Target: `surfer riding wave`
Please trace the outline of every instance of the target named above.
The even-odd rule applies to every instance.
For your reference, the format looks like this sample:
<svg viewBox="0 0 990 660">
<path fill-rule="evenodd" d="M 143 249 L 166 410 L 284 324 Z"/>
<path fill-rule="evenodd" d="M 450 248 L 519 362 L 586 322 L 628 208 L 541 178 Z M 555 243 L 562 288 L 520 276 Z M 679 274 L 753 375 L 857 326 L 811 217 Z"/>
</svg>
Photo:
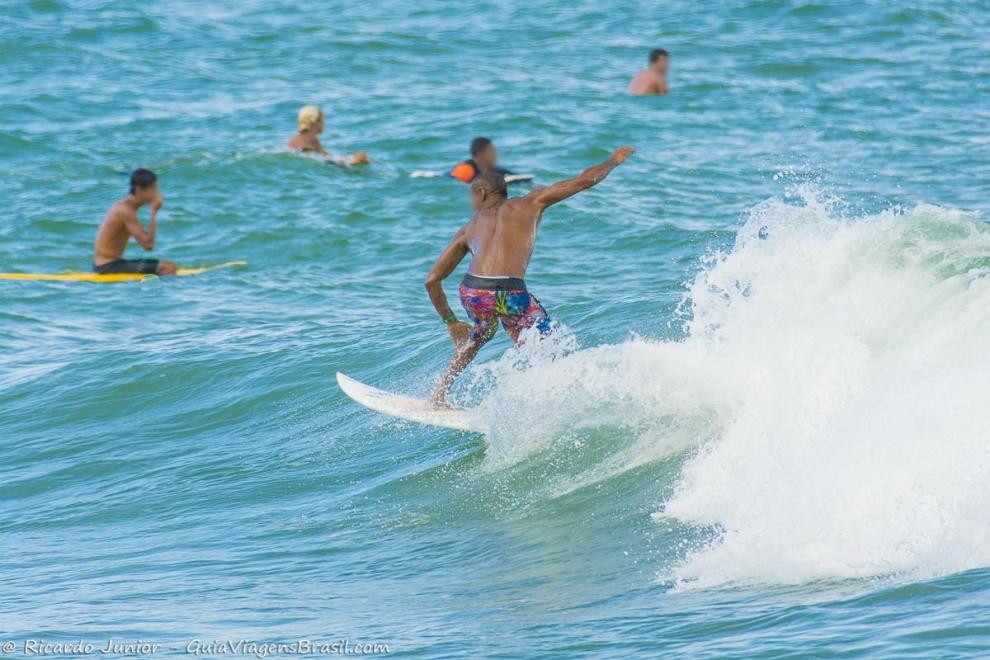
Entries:
<svg viewBox="0 0 990 660">
<path fill-rule="evenodd" d="M 435 408 L 448 407 L 447 394 L 454 380 L 469 364 L 494 334 L 500 321 L 516 343 L 521 343 L 523 330 L 536 326 L 544 334 L 549 331 L 549 318 L 539 301 L 529 293 L 523 279 L 534 249 L 536 236 L 546 208 L 597 184 L 636 150 L 625 146 L 615 150 L 608 160 L 585 170 L 575 177 L 533 190 L 528 195 L 508 199 L 505 178 L 496 171 L 485 171 L 475 178 L 470 188 L 475 215 L 456 234 L 435 263 L 425 282 L 431 301 L 446 325 L 454 345 L 454 354 L 430 398 Z M 461 300 L 473 324 L 458 321 L 448 303 L 442 284 L 469 252 L 473 255 L 468 274 L 461 286 Z"/>
</svg>

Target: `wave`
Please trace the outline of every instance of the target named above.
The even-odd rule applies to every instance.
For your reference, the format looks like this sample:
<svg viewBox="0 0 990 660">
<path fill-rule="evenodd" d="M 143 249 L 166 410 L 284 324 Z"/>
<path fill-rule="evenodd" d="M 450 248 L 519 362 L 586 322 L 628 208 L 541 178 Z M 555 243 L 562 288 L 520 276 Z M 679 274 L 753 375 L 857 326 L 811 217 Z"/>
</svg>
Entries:
<svg viewBox="0 0 990 660">
<path fill-rule="evenodd" d="M 566 331 L 554 342 L 534 342 L 475 372 L 474 385 L 496 384 L 483 404 L 490 413 L 488 464 L 495 469 L 531 459 L 556 447 L 592 455 L 593 464 L 560 476 L 550 489 L 557 494 L 657 461 L 680 459 L 677 481 L 658 497 L 657 521 L 674 521 L 698 532 L 666 578 L 685 586 L 747 582 L 802 583 L 815 580 L 896 576 L 925 577 L 990 565 L 990 406 L 990 230 L 976 214 L 928 205 L 891 209 L 874 215 L 847 217 L 840 201 L 803 189 L 796 200 L 771 199 L 752 208 L 730 251 L 711 254 L 684 296 L 682 338 L 653 341 L 635 337 L 625 343 L 580 350 Z M 606 434 L 581 433 L 598 427 L 613 430 Z M 588 436 L 598 439 L 595 447 L 581 445 Z"/>
</svg>

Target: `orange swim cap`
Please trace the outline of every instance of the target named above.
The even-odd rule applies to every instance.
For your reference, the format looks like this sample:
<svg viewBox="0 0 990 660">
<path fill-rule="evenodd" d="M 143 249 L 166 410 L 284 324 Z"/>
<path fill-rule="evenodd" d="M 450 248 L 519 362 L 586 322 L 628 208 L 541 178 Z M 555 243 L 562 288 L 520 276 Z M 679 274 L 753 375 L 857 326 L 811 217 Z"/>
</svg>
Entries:
<svg viewBox="0 0 990 660">
<path fill-rule="evenodd" d="M 477 171 L 473 165 L 467 162 L 463 162 L 455 166 L 450 173 L 453 177 L 465 183 L 470 183 L 475 178 Z"/>
</svg>

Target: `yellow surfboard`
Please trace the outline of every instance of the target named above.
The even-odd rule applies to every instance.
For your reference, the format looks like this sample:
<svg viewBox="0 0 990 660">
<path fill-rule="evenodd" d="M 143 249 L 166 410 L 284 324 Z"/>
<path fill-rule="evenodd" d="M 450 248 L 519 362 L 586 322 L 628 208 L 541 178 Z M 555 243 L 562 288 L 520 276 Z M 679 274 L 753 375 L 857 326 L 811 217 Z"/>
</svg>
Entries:
<svg viewBox="0 0 990 660">
<path fill-rule="evenodd" d="M 137 281 L 142 281 L 149 278 L 155 278 L 159 276 L 136 273 L 124 273 L 100 274 L 89 272 L 70 272 L 50 274 L 16 273 L 0 273 L 0 280 L 31 280 L 109 283 Z M 194 268 L 179 268 L 176 275 L 181 276 L 188 276 L 197 275 L 214 270 L 246 266 L 247 262 L 243 260 L 237 260 L 206 267 Z"/>
</svg>

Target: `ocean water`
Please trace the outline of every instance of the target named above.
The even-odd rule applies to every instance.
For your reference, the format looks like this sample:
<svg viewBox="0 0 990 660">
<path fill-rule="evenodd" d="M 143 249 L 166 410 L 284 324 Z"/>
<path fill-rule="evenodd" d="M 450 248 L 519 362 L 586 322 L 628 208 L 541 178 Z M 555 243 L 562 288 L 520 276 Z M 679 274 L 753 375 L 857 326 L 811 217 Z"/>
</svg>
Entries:
<svg viewBox="0 0 990 660">
<path fill-rule="evenodd" d="M 247 268 L 167 281 L 120 284 L 0 282 L 0 641 L 159 641 L 159 655 L 184 655 L 189 642 L 331 640 L 386 644 L 396 657 L 973 657 L 990 655 L 990 233 L 986 184 L 990 178 L 990 3 L 736 0 L 724 2 L 358 2 L 4 0 L 0 10 L 0 272 L 86 270 L 98 222 L 138 164 L 158 171 L 165 199 L 157 254 L 193 266 L 245 258 Z M 527 280 L 560 325 L 554 338 L 515 350 L 501 333 L 454 390 L 458 403 L 481 407 L 488 433 L 468 434 L 398 422 L 360 408 L 337 390 L 336 370 L 389 390 L 426 395 L 449 355 L 449 342 L 420 284 L 435 257 L 469 213 L 466 187 L 446 179 L 410 179 L 411 170 L 449 167 L 477 134 L 494 137 L 505 165 L 545 183 L 575 174 L 626 142 L 639 151 L 600 185 L 548 211 Z M 339 151 L 368 150 L 373 166 L 346 171 L 282 151 L 302 103 L 320 103 L 327 112 L 326 144 Z M 625 85 L 656 45 L 673 53 L 670 96 L 626 97 Z"/>
</svg>

